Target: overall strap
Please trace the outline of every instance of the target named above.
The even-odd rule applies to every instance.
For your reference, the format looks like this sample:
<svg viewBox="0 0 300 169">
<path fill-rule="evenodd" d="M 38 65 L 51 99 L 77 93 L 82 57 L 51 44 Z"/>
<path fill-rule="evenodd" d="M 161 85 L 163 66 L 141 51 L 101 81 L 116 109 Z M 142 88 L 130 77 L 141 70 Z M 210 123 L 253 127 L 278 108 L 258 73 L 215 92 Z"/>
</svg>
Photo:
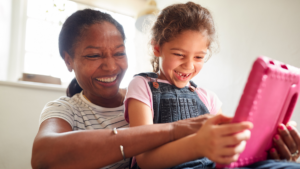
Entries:
<svg viewBox="0 0 300 169">
<path fill-rule="evenodd" d="M 197 87 L 197 85 L 192 81 L 190 81 L 191 86 L 195 87 L 196 89 Z"/>
<path fill-rule="evenodd" d="M 154 78 L 158 78 L 158 75 L 156 73 L 152 72 L 143 72 L 145 73 L 140 73 L 133 76 L 140 76 Z"/>
<path fill-rule="evenodd" d="M 158 75 L 156 73 L 152 72 L 143 72 L 145 73 L 140 73 L 133 76 L 140 76 L 154 78 L 158 78 Z M 196 88 L 197 88 L 197 85 L 192 81 L 190 81 L 191 86 L 192 86 Z"/>
</svg>

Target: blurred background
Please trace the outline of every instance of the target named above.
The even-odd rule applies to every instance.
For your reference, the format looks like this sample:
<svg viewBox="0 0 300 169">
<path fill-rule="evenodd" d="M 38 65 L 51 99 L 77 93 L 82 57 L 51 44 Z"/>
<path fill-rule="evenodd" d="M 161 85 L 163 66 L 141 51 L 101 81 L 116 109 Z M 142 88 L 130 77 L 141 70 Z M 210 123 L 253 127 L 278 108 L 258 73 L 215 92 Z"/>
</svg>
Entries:
<svg viewBox="0 0 300 169">
<path fill-rule="evenodd" d="M 120 87 L 126 87 L 134 74 L 144 71 L 152 71 L 150 62 L 149 39 L 149 29 L 151 21 L 155 20 L 155 13 L 169 5 L 176 3 L 186 3 L 186 0 L 98 0 L 0 0 L 0 165 L 1 169 L 31 168 L 30 164 L 32 144 L 38 129 L 38 120 L 44 104 L 61 96 L 65 96 L 65 89 L 75 74 L 68 71 L 58 52 L 58 35 L 62 25 L 67 17 L 77 10 L 88 8 L 96 9 L 110 14 L 124 26 L 126 37 L 126 49 L 129 67 Z M 204 66 L 199 75 L 193 79 L 200 86 L 215 92 L 223 103 L 222 109 L 225 115 L 233 116 L 253 62 L 260 54 L 300 68 L 300 0 L 254 0 L 250 1 L 230 0 L 193 0 L 209 9 L 213 15 L 217 30 L 219 45 L 219 52 L 214 54 Z M 292 119 L 300 125 L 300 101 L 298 100 Z"/>
</svg>

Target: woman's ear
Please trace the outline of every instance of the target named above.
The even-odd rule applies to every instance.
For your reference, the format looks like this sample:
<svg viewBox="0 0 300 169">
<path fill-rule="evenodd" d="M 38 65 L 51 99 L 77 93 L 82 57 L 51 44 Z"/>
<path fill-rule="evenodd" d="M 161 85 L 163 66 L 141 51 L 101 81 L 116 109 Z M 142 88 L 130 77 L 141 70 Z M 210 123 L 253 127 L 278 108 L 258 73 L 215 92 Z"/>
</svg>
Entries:
<svg viewBox="0 0 300 169">
<path fill-rule="evenodd" d="M 71 56 L 66 52 L 64 52 L 64 60 L 67 67 L 70 72 L 72 72 L 73 68 L 73 60 Z"/>
</svg>

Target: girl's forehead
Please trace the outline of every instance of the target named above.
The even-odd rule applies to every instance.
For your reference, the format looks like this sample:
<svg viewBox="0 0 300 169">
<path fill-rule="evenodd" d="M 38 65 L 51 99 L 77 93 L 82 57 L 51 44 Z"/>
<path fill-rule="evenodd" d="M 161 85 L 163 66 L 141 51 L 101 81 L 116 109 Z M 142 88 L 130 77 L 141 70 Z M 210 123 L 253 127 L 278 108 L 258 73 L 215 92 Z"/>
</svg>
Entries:
<svg viewBox="0 0 300 169">
<path fill-rule="evenodd" d="M 170 46 L 168 47 L 175 46 L 189 48 L 193 47 L 195 46 L 199 48 L 208 47 L 209 40 L 206 34 L 198 31 L 188 30 L 182 32 L 173 38 L 169 41 L 163 44 L 163 46 Z"/>
</svg>

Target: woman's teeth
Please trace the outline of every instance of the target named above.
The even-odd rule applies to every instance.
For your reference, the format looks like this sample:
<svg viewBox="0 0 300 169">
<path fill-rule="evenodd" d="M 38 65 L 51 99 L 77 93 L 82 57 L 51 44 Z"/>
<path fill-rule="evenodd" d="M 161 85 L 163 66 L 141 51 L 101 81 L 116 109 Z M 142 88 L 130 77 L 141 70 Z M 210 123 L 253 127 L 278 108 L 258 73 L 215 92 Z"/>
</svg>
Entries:
<svg viewBox="0 0 300 169">
<path fill-rule="evenodd" d="M 101 82 L 109 83 L 115 81 L 115 79 L 118 77 L 116 76 L 112 77 L 107 77 L 101 78 L 97 78 L 95 79 Z"/>
<path fill-rule="evenodd" d="M 187 77 L 192 73 L 186 74 L 175 71 L 175 73 L 176 73 L 180 76 L 185 78 L 186 77 Z"/>
</svg>

